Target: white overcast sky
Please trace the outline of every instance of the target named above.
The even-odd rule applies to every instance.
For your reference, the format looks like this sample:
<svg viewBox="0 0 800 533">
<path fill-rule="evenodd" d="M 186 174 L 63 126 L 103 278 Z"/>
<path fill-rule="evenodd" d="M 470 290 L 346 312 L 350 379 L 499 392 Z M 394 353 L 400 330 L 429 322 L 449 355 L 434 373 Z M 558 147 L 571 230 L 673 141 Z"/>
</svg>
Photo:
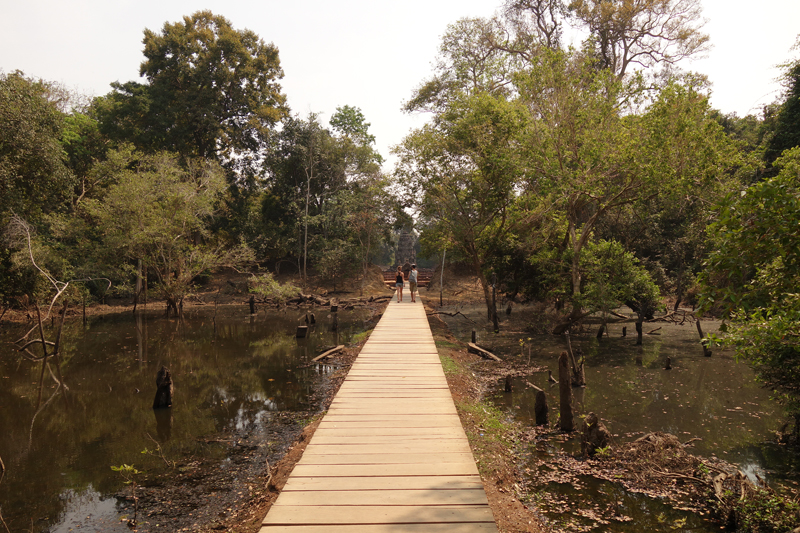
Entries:
<svg viewBox="0 0 800 533">
<path fill-rule="evenodd" d="M 227 18 L 236 29 L 249 29 L 278 47 L 285 76 L 281 83 L 293 113 L 303 116 L 317 111 L 325 125 L 338 105 L 361 107 L 383 157 L 389 157 L 389 147 L 400 142 L 409 129 L 423 124 L 425 117 L 402 114 L 401 107 L 421 81 L 430 75 L 442 33 L 450 23 L 467 16 L 492 16 L 502 0 L 407 0 L 398 3 L 381 0 L 136 0 L 0 0 L 0 69 L 6 73 L 19 69 L 29 76 L 62 83 L 69 88 L 94 96 L 106 94 L 112 81 L 139 80 L 138 71 L 141 62 L 143 29 L 160 30 L 165 22 L 174 22 L 199 10 L 208 9 Z M 792 57 L 790 50 L 800 32 L 800 0 L 701 0 L 713 47 L 707 58 L 682 66 L 708 75 L 713 84 L 712 105 L 726 113 L 757 113 L 763 105 L 774 101 L 779 91 L 776 65 Z"/>
</svg>

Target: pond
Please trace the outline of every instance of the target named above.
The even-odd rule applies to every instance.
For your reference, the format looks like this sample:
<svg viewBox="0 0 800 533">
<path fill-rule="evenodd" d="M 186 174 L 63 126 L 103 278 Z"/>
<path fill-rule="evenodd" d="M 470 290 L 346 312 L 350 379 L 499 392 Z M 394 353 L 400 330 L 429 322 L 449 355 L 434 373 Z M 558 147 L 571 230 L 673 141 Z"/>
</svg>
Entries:
<svg viewBox="0 0 800 533">
<path fill-rule="evenodd" d="M 225 446 L 214 445 L 220 434 L 266 442 L 271 446 L 287 445 L 273 427 L 284 413 L 317 413 L 321 399 L 315 396 L 314 384 L 334 367 L 307 363 L 324 347 L 349 343 L 353 336 L 363 331 L 371 310 L 338 311 L 338 331 L 331 331 L 332 315 L 325 309 L 315 309 L 317 322 L 307 339 L 295 339 L 296 326 L 303 324 L 304 310 L 247 314 L 246 306 L 224 306 L 214 319 L 213 309 L 188 312 L 182 320 L 166 320 L 161 312 L 111 315 L 92 319 L 85 329 L 79 320 L 66 323 L 63 337 L 62 374 L 69 391 L 57 390 L 47 375 L 40 410 L 36 411 L 41 365 L 22 361 L 11 343 L 28 329 L 6 327 L 0 336 L 0 451 L 7 470 L 0 483 L 0 510 L 10 530 L 68 532 L 80 527 L 94 531 L 128 531 L 120 519 L 123 512 L 114 495 L 124 487 L 122 477 L 110 467 L 128 464 L 142 470 L 158 468 L 162 458 L 155 451 L 159 445 L 167 458 L 179 458 L 194 454 L 210 456 L 223 463 L 227 460 Z M 169 368 L 174 384 L 173 408 L 153 411 L 156 374 L 163 365 Z"/>
<path fill-rule="evenodd" d="M 687 320 L 683 325 L 661 322 L 644 325 L 643 346 L 637 346 L 633 323 L 611 325 L 609 335 L 596 339 L 597 324 L 590 324 L 584 331 L 571 335 L 572 349 L 585 355 L 586 388 L 573 388 L 576 426 L 581 427 L 579 416 L 592 412 L 597 414 L 618 442 L 631 441 L 648 432 L 659 431 L 674 434 L 683 442 L 693 440 L 689 453 L 707 457 L 716 456 L 736 465 L 755 482 L 757 475 L 777 488 L 784 483 L 796 485 L 800 458 L 793 451 L 775 443 L 774 433 L 785 421 L 782 409 L 755 380 L 752 370 L 745 364 L 734 359 L 731 353 L 715 348 L 711 357 L 704 357 L 694 322 Z M 712 525 L 693 514 L 673 510 L 657 500 L 627 492 L 617 485 L 586 478 L 579 493 L 568 484 L 551 484 L 547 490 L 553 494 L 551 501 L 570 501 L 580 508 L 619 506 L 633 522 L 604 524 L 601 530 L 612 532 L 647 531 L 719 531 L 719 526 Z M 447 313 L 463 312 L 473 323 L 460 316 L 443 317 L 459 340 L 469 342 L 472 329 L 478 329 L 478 343 L 491 348 L 498 354 L 527 362 L 530 347 L 531 366 L 547 368 L 558 378 L 557 356 L 566 348 L 565 338 L 546 334 L 532 334 L 526 326 L 537 319 L 523 307 L 514 310 L 515 319 L 502 323 L 499 336 L 474 324 L 485 324 L 485 307 L 475 307 L 442 309 Z M 549 383 L 547 371 L 515 379 L 512 393 L 504 393 L 499 384 L 491 399 L 525 424 L 533 425 L 535 393 L 528 383 L 544 389 L 551 409 L 551 421 L 558 416 L 558 386 Z M 574 513 L 565 513 L 562 506 L 540 502 L 541 509 L 554 523 L 571 524 L 572 531 L 590 527 L 592 522 Z M 580 439 L 575 437 L 562 442 L 532 448 L 524 452 L 536 459 L 561 451 L 572 453 L 580 452 Z M 701 320 L 705 334 L 718 332 L 719 321 Z M 537 461 L 531 460 L 526 475 L 535 476 Z M 671 359 L 671 370 L 664 369 L 667 356 Z M 622 326 L 627 326 L 628 336 L 622 337 Z"/>
</svg>

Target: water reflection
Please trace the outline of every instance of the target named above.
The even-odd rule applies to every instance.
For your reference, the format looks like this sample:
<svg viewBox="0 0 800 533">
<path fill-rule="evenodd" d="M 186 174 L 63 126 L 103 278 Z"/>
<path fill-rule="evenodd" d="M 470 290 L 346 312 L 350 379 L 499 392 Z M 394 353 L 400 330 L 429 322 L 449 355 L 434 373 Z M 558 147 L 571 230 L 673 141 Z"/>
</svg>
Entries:
<svg viewBox="0 0 800 533">
<path fill-rule="evenodd" d="M 298 342 L 294 337 L 295 328 L 305 313 L 298 310 L 245 316 L 246 308 L 220 308 L 215 321 L 211 312 L 187 314 L 183 320 L 164 320 L 161 313 L 113 316 L 91 321 L 85 329 L 79 321 L 65 325 L 62 370 L 68 392 L 51 385 L 52 379 L 46 379 L 41 407 L 36 411 L 40 366 L 20 361 L 10 342 L 17 339 L 22 330 L 5 331 L 0 338 L 0 452 L 8 471 L 0 484 L 0 509 L 11 530 L 52 531 L 72 527 L 88 515 L 105 516 L 107 506 L 117 501 L 110 497 L 122 487 L 119 475 L 110 469 L 111 465 L 134 464 L 142 471 L 157 466 L 160 460 L 140 453 L 157 439 L 167 457 L 179 457 L 185 452 L 214 454 L 198 444 L 197 438 L 223 431 L 265 431 L 276 412 L 314 410 L 311 397 L 313 381 L 332 370 L 329 365 L 305 365 L 322 347 L 348 342 L 353 335 L 361 332 L 369 311 L 340 311 L 336 331 L 330 332 L 331 316 L 320 316 L 308 339 Z M 173 408 L 152 410 L 156 373 L 163 365 L 170 369 L 174 383 Z M 109 524 L 92 526 L 101 531 L 125 531 L 116 512 Z"/>
</svg>

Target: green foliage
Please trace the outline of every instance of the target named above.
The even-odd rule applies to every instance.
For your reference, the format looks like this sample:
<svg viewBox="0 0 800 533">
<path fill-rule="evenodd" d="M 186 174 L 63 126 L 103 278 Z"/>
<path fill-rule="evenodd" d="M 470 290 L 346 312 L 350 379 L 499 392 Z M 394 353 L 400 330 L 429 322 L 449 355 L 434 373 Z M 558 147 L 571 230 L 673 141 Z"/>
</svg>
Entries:
<svg viewBox="0 0 800 533">
<path fill-rule="evenodd" d="M 721 207 L 718 219 L 710 229 L 714 239 L 714 247 L 702 277 L 701 311 L 718 310 L 731 319 L 726 336 L 718 341 L 735 347 L 738 356 L 744 358 L 753 365 L 759 377 L 787 406 L 790 413 L 800 418 L 800 345 L 797 341 L 800 336 L 800 298 L 796 292 L 800 280 L 800 243 L 791 229 L 800 226 L 800 147 L 788 151 L 774 163 L 781 170 L 776 177 L 763 181 L 727 198 Z"/>
<path fill-rule="evenodd" d="M 248 281 L 248 291 L 262 298 L 267 299 L 267 298 L 282 302 L 290 298 L 297 296 L 300 292 L 299 288 L 290 283 L 281 284 L 276 280 L 271 273 L 267 272 L 262 274 L 252 276 Z"/>
<path fill-rule="evenodd" d="M 755 488 L 744 497 L 731 500 L 732 510 L 736 518 L 736 531 L 748 533 L 780 533 L 794 530 L 800 522 L 800 503 L 763 488 Z"/>
<path fill-rule="evenodd" d="M 143 472 L 136 469 L 133 465 L 123 464 L 115 467 L 113 464 L 110 468 L 114 471 L 120 473 L 124 480 L 126 484 L 135 484 L 135 477 Z"/>
<path fill-rule="evenodd" d="M 259 150 L 269 137 L 272 129 L 287 113 L 285 98 L 277 81 L 283 76 L 276 46 L 265 43 L 250 30 L 235 30 L 228 20 L 209 11 L 200 11 L 175 23 L 165 23 L 160 33 L 146 29 L 143 38 L 145 59 L 139 72 L 148 80 L 147 86 L 132 82 L 114 85 L 115 91 L 97 103 L 96 110 L 105 130 L 120 140 L 133 141 L 143 149 L 175 151 L 185 157 L 201 157 L 228 162 L 234 155 Z"/>
<path fill-rule="evenodd" d="M 53 100 L 54 87 L 49 83 L 26 78 L 22 72 L 17 71 L 10 74 L 0 74 L 0 224 L 6 225 L 12 212 L 32 222 L 37 222 L 42 214 L 60 210 L 72 192 L 73 179 L 66 165 L 60 140 L 65 124 L 64 115 Z"/>
<path fill-rule="evenodd" d="M 775 118 L 772 135 L 767 146 L 764 156 L 767 163 L 772 163 L 787 150 L 800 145 L 800 59 L 783 65 L 785 69 L 782 79 L 785 90 Z M 800 49 L 800 38 L 794 48 Z"/>
<path fill-rule="evenodd" d="M 202 161 L 190 162 L 188 168 L 181 167 L 174 156 L 164 153 L 139 158 L 134 169 L 123 171 L 101 200 L 91 199 L 86 201 L 84 207 L 87 216 L 104 230 L 101 240 L 106 255 L 102 258 L 118 279 L 132 275 L 137 260 L 142 260 L 155 277 L 156 287 L 171 306 L 177 305 L 190 289 L 192 281 L 198 274 L 226 264 L 236 264 L 247 257 L 246 250 L 239 248 L 230 249 L 214 243 L 209 230 L 209 224 L 225 185 L 223 173 L 217 164 Z"/>
<path fill-rule="evenodd" d="M 598 241 L 588 243 L 582 262 L 585 282 L 581 297 L 585 300 L 581 307 L 590 310 L 600 310 L 607 311 L 615 308 L 624 303 L 644 316 L 650 316 L 662 305 L 660 292 L 649 273 L 632 254 L 624 249 L 619 242 Z"/>
</svg>

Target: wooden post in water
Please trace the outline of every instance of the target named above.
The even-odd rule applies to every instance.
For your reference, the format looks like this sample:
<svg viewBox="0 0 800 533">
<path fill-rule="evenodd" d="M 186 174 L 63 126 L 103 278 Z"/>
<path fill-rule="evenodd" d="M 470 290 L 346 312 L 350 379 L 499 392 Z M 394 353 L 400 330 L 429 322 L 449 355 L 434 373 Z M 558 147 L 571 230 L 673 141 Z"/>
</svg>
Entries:
<svg viewBox="0 0 800 533">
<path fill-rule="evenodd" d="M 477 344 L 477 337 L 476 330 L 472 330 L 471 333 L 471 341 L 473 344 Z"/>
<path fill-rule="evenodd" d="M 559 427 L 563 432 L 572 432 L 574 429 L 574 421 L 572 407 L 572 394 L 570 372 L 567 351 L 562 351 L 558 359 L 559 365 L 560 412 Z"/>
<path fill-rule="evenodd" d="M 253 315 L 255 314 L 255 302 L 254 295 L 251 295 L 249 299 L 249 302 L 250 314 Z"/>
<path fill-rule="evenodd" d="M 627 332 L 627 328 L 628 327 L 624 326 L 622 328 L 622 337 L 626 337 Z"/>
</svg>

